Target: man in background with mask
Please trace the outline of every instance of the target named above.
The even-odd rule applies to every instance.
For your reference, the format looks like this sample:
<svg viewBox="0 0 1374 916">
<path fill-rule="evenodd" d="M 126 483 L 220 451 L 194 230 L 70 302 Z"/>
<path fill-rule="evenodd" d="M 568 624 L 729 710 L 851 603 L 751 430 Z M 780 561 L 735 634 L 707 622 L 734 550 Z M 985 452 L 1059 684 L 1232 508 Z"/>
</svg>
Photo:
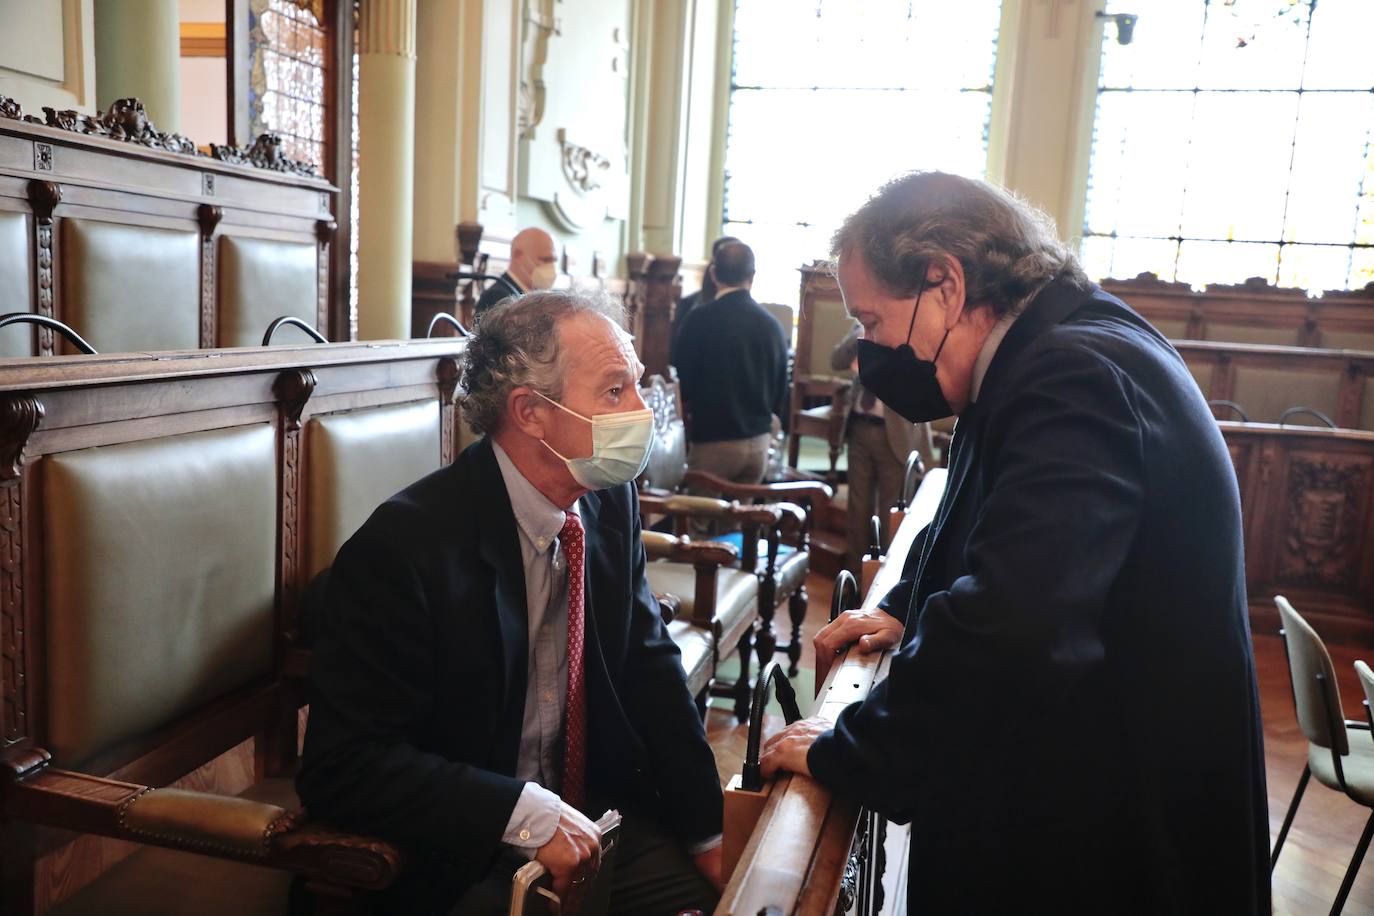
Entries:
<svg viewBox="0 0 1374 916">
<path fill-rule="evenodd" d="M 1262 737 L 1248 621 L 1238 489 L 1226 446 L 1188 368 L 1167 341 L 1131 309 L 1089 282 L 1044 215 L 992 184 L 939 173 L 918 173 L 893 181 L 846 221 L 833 242 L 846 307 L 865 329 L 858 353 L 860 380 L 890 408 L 914 423 L 958 415 L 943 501 L 905 559 L 903 580 L 874 612 L 847 611 L 815 637 L 819 678 L 836 654 L 855 641 L 859 652 L 894 650 L 887 679 L 831 722 L 804 719 L 770 739 L 763 762 L 766 775 L 784 769 L 808 774 L 887 817 L 911 824 L 907 909 L 914 913 L 1269 913 L 1268 828 Z"/>
<path fill-rule="evenodd" d="M 534 227 L 519 231 L 512 241 L 510 262 L 506 270 L 479 297 L 474 314 L 478 317 L 500 302 L 528 291 L 551 289 L 557 278 L 557 251 L 553 238 L 544 230 Z"/>
<path fill-rule="evenodd" d="M 463 417 L 482 437 L 453 462 L 386 501 L 340 550 L 327 586 L 311 670 L 311 709 L 298 788 L 313 817 L 400 844 L 411 857 L 404 877 L 382 902 L 388 912 L 503 913 L 514 869 L 535 857 L 553 874 L 555 892 L 574 906 L 600 862 L 596 817 L 614 807 L 625 817 L 612 883 L 612 914 L 712 909 L 719 888 L 722 797 L 714 762 L 675 647 L 647 584 L 634 479 L 647 462 L 654 425 L 636 386 L 643 371 L 615 304 L 603 293 L 528 293 L 490 310 L 462 356 Z"/>
</svg>

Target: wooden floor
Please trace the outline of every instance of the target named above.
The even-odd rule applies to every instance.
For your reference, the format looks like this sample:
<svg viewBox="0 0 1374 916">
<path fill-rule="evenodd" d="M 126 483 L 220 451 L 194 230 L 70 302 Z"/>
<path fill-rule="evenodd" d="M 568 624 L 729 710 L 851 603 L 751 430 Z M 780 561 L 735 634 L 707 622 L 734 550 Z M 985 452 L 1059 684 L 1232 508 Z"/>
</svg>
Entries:
<svg viewBox="0 0 1374 916">
<path fill-rule="evenodd" d="M 1274 913 L 1283 916 L 1304 916 L 1327 913 L 1370 811 L 1312 781 L 1308 788 L 1273 876 Z M 1306 759 L 1306 742 L 1296 724 L 1284 650 L 1278 635 L 1255 634 L 1254 641 L 1265 736 L 1271 842 L 1277 833 Z M 716 699 L 708 715 L 707 728 L 723 783 L 741 770 L 746 744 L 746 728 L 736 723 L 726 700 Z M 1374 651 L 1328 644 L 1338 674 L 1346 718 L 1363 718 L 1362 695 L 1351 664 L 1362 657 L 1374 664 Z M 827 620 L 832 584 L 814 573 L 809 583 L 811 598 L 804 633 L 806 648 L 801 662 L 806 669 L 813 668 L 810 637 Z M 1374 851 L 1357 878 L 1344 913 L 1374 916 Z M 780 716 L 770 716 L 766 730 L 770 732 L 782 726 Z M 799 696 L 804 714 L 808 707 L 808 698 Z"/>
</svg>

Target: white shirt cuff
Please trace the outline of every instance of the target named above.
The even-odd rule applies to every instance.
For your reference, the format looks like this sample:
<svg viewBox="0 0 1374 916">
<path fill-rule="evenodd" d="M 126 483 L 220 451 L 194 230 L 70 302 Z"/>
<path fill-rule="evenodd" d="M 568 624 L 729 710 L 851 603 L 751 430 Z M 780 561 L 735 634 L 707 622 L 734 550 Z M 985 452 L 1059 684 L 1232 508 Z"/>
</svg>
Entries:
<svg viewBox="0 0 1374 916">
<path fill-rule="evenodd" d="M 561 810 L 561 800 L 559 796 L 533 782 L 526 782 L 513 810 L 501 840 L 508 845 L 528 850 L 531 854 L 552 839 L 559 821 Z"/>
<path fill-rule="evenodd" d="M 687 848 L 690 855 L 695 856 L 711 851 L 722 844 L 723 838 L 723 834 L 718 834 L 712 837 L 694 844 L 690 844 Z"/>
</svg>

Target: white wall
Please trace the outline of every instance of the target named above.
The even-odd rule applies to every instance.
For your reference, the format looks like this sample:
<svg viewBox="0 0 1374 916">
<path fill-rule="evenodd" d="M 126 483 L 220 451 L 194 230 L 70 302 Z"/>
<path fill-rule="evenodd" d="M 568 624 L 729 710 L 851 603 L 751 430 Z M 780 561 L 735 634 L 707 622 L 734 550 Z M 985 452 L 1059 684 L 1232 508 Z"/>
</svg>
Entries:
<svg viewBox="0 0 1374 916">
<path fill-rule="evenodd" d="M 0 94 L 16 99 L 27 113 L 42 117 L 42 107 L 73 108 L 89 113 L 95 110 L 95 81 L 93 0 L 0 0 L 0 21 L 6 25 L 0 32 Z"/>
</svg>

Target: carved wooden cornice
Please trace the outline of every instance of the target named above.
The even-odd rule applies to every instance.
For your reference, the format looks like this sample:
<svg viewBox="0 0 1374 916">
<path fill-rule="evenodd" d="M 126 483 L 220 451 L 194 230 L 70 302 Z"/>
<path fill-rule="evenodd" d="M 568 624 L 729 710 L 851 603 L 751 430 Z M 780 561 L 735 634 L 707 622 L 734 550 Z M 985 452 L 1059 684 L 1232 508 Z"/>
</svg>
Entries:
<svg viewBox="0 0 1374 916">
<path fill-rule="evenodd" d="M 44 106 L 44 119 L 24 114 L 19 101 L 0 94 L 0 119 L 20 121 L 79 134 L 138 144 L 144 147 L 199 158 L 205 158 L 193 141 L 181 134 L 159 131 L 148 118 L 143 103 L 137 98 L 116 99 L 109 111 L 89 115 L 70 109 L 59 110 Z M 320 177 L 315 164 L 291 159 L 281 154 L 281 136 L 269 132 L 262 135 L 247 149 L 231 146 L 211 145 L 211 158 L 223 162 L 314 178 Z"/>
<path fill-rule="evenodd" d="M 313 164 L 288 158 L 281 151 L 282 140 L 279 134 L 269 132 L 261 134 L 251 146 L 247 148 L 225 145 L 211 144 L 211 155 L 215 160 L 238 165 L 250 165 L 258 168 L 310 177 L 318 177 L 317 167 Z"/>
</svg>

